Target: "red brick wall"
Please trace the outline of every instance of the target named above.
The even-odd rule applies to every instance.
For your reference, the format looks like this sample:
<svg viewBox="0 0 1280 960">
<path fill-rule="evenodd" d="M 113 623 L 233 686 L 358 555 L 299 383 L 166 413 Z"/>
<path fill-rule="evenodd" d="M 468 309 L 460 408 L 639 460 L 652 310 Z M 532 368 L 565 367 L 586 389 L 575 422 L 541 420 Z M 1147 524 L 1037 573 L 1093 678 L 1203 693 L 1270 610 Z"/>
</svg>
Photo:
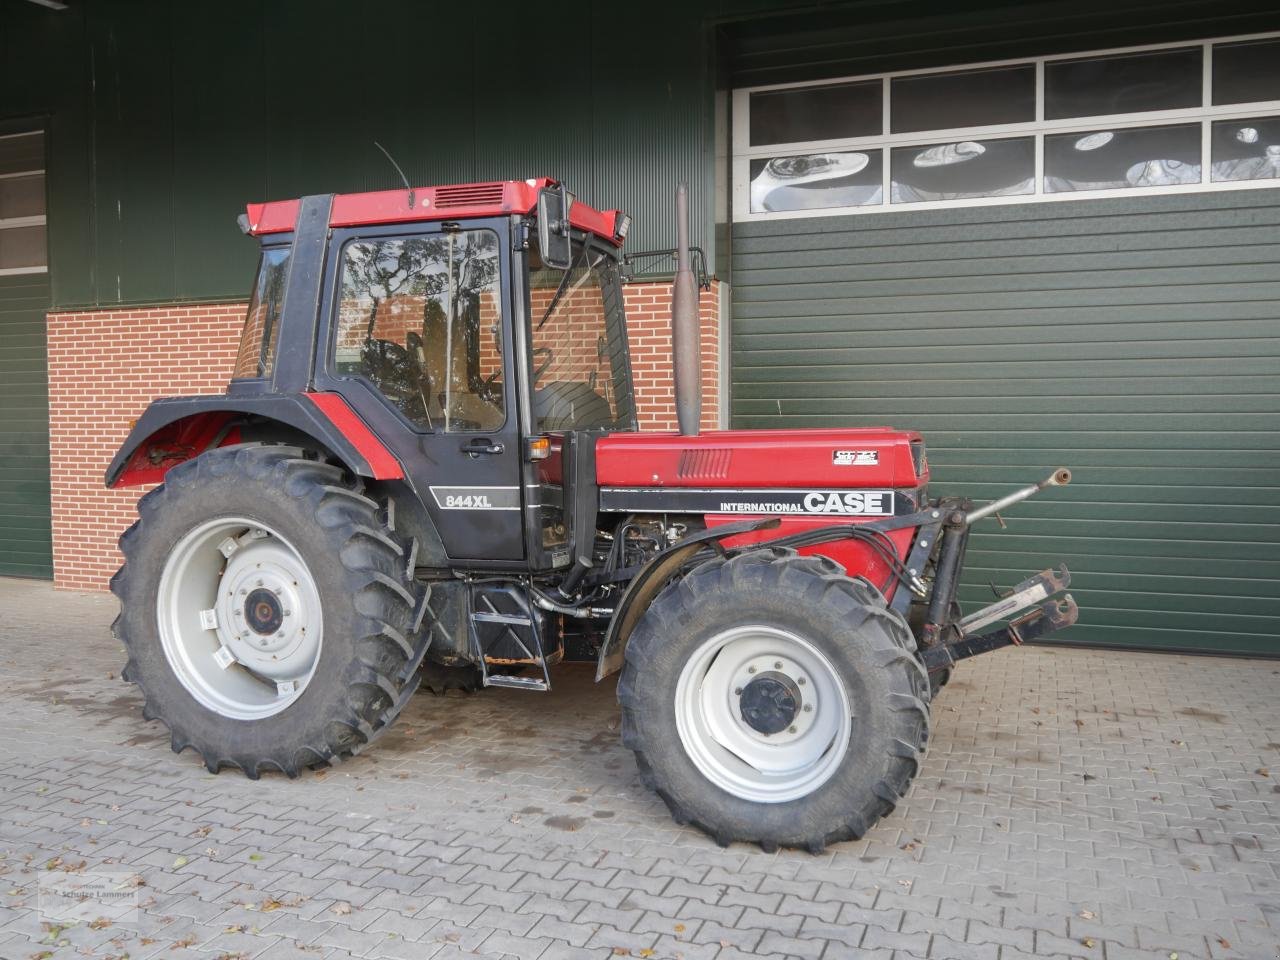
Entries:
<svg viewBox="0 0 1280 960">
<path fill-rule="evenodd" d="M 135 503 L 145 488 L 105 489 L 101 477 L 132 423 L 152 400 L 158 397 L 223 392 L 234 366 L 246 307 L 242 302 L 52 313 L 47 316 L 54 574 L 55 587 L 103 591 L 121 561 L 115 545 L 119 535 L 136 518 Z M 628 284 L 626 298 L 633 369 L 641 429 L 674 430 L 675 419 L 670 368 L 669 284 Z M 718 418 L 719 284 L 701 295 L 704 395 L 703 426 L 713 429 Z"/>
</svg>

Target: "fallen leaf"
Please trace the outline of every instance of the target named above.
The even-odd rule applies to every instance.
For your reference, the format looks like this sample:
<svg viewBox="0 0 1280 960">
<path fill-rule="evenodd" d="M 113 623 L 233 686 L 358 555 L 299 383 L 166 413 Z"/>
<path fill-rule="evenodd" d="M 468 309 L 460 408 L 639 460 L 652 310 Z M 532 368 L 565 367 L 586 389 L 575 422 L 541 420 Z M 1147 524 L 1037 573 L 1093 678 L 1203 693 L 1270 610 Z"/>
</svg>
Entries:
<svg viewBox="0 0 1280 960">
<path fill-rule="evenodd" d="M 679 933 L 683 933 L 686 929 L 685 925 L 681 923 L 674 924 L 674 932 Z"/>
<path fill-rule="evenodd" d="M 249 855 L 248 859 L 251 861 L 261 861 L 264 857 L 258 853 L 254 853 Z"/>
<path fill-rule="evenodd" d="M 262 901 L 260 908 L 262 912 L 270 912 L 280 908 L 285 905 L 280 901 L 276 899 L 268 897 Z"/>
<path fill-rule="evenodd" d="M 457 931 L 452 931 L 445 934 L 443 939 L 448 942 L 452 943 L 456 943 L 461 940 L 461 936 Z"/>
<path fill-rule="evenodd" d="M 1265 777 L 1270 775 L 1269 768 L 1265 767 L 1259 767 L 1256 772 L 1257 774 Z"/>
<path fill-rule="evenodd" d="M 612 950 L 612 956 L 630 956 L 631 952 L 628 948 L 620 947 L 614 947 Z"/>
<path fill-rule="evenodd" d="M 96 930 L 100 930 L 108 928 L 112 926 L 112 921 L 103 917 L 98 917 L 88 924 L 89 929 Z"/>
<path fill-rule="evenodd" d="M 245 928 L 243 925 L 232 924 L 224 928 L 224 933 L 240 933 L 244 932 Z"/>
<path fill-rule="evenodd" d="M 1223 949 L 1230 949 L 1231 945 L 1230 941 L 1225 938 L 1220 936 L 1216 940 Z"/>
<path fill-rule="evenodd" d="M 180 868 L 188 864 L 189 862 L 188 858 L 184 856 L 180 856 L 173 861 L 173 868 Z"/>
<path fill-rule="evenodd" d="M 900 879 L 896 882 L 900 885 L 908 888 L 912 886 L 913 881 L 908 879 Z"/>
<path fill-rule="evenodd" d="M 1092 938 L 1086 938 L 1081 939 L 1081 944 L 1087 948 L 1092 948 L 1096 945 L 1096 941 Z"/>
<path fill-rule="evenodd" d="M 1079 917 L 1086 920 L 1094 920 L 1096 917 L 1095 913 L 1089 910 L 1080 910 Z"/>
<path fill-rule="evenodd" d="M 646 958 L 654 956 L 655 952 L 653 949 L 647 948 L 643 948 L 638 951 L 638 956 Z"/>
<path fill-rule="evenodd" d="M 331 913 L 341 916 L 350 914 L 352 909 L 349 903 L 345 902 L 337 902 L 329 908 Z"/>
<path fill-rule="evenodd" d="M 194 934 L 180 940 L 173 942 L 172 949 L 183 949 L 193 946 L 197 942 Z"/>
</svg>

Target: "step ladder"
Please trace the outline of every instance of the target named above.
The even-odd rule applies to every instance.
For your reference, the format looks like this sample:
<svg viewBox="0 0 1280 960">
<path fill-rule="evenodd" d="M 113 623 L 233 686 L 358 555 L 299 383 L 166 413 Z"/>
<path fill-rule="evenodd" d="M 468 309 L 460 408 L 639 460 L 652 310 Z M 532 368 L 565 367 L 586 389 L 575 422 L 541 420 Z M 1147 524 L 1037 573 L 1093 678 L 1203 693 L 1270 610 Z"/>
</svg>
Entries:
<svg viewBox="0 0 1280 960">
<path fill-rule="evenodd" d="M 540 615 L 532 603 L 527 587 L 516 582 L 468 583 L 469 634 L 473 652 L 481 668 L 483 686 L 542 691 L 551 689 L 540 627 Z M 490 672 L 500 662 L 525 663 L 542 671 L 540 676 L 516 676 Z"/>
</svg>

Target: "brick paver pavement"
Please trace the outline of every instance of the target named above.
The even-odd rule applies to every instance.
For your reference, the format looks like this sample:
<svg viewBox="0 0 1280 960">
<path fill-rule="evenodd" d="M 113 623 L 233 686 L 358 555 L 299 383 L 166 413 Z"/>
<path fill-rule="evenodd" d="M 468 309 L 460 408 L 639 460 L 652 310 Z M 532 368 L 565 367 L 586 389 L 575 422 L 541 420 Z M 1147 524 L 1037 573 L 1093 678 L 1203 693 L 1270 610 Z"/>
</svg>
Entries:
<svg viewBox="0 0 1280 960">
<path fill-rule="evenodd" d="M 676 826 L 639 782 L 630 754 L 619 745 L 613 684 L 594 685 L 582 665 L 562 668 L 550 695 L 493 690 L 472 697 L 419 695 L 377 750 L 324 773 L 251 782 L 232 772 L 210 777 L 193 754 L 172 755 L 162 725 L 142 721 L 136 690 L 118 680 L 121 653 L 107 632 L 115 602 L 107 596 L 56 593 L 45 585 L 0 579 L 0 958 L 62 957 L 197 958 L 600 958 L 620 956 L 699 960 L 763 957 L 980 960 L 1275 958 L 1280 945 L 1280 663 L 1049 648 L 1003 651 L 966 663 L 936 703 L 930 754 L 908 799 L 867 837 L 818 855 L 716 846 L 698 832 Z M 42 924 L 36 893 L 38 876 L 72 877 L 101 870 L 126 871 L 140 880 L 136 922 Z"/>
</svg>

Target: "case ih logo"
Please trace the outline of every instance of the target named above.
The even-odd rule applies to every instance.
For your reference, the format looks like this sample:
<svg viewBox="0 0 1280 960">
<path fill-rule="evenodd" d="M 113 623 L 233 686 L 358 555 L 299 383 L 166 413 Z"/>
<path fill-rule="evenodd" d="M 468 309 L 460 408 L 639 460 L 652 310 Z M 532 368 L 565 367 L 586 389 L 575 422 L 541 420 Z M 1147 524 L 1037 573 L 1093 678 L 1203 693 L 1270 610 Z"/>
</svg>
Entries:
<svg viewBox="0 0 1280 960">
<path fill-rule="evenodd" d="M 873 466 L 879 464 L 879 450 L 834 450 L 832 456 L 832 463 L 836 466 Z"/>
<path fill-rule="evenodd" d="M 865 516 L 888 516 L 894 513 L 894 491 L 813 491 L 803 494 L 796 494 L 794 500 L 790 497 L 756 501 L 722 501 L 717 512 L 726 513 L 757 514 L 811 514 Z"/>
</svg>

